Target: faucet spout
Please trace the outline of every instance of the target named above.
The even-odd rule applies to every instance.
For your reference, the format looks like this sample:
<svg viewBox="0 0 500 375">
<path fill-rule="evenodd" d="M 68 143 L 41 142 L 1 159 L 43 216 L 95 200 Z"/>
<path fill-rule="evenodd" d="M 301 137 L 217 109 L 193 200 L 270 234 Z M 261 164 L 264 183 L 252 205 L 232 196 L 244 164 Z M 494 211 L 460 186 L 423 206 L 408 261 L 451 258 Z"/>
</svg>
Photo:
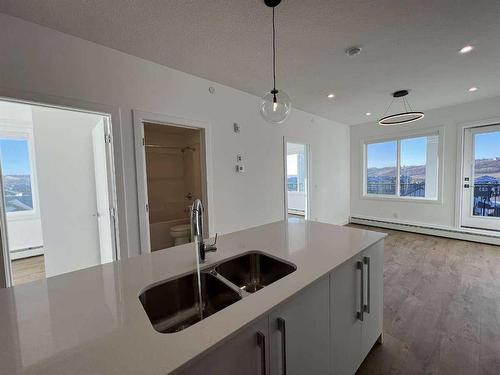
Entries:
<svg viewBox="0 0 500 375">
<path fill-rule="evenodd" d="M 206 258 L 206 252 L 212 252 L 217 250 L 216 244 L 217 238 L 217 234 L 214 244 L 209 245 L 205 244 L 204 240 L 203 231 L 203 218 L 204 210 L 203 205 L 200 199 L 196 199 L 193 203 L 191 209 L 191 232 L 192 240 L 197 239 L 198 243 L 198 254 L 200 262 L 201 263 L 205 262 Z"/>
</svg>

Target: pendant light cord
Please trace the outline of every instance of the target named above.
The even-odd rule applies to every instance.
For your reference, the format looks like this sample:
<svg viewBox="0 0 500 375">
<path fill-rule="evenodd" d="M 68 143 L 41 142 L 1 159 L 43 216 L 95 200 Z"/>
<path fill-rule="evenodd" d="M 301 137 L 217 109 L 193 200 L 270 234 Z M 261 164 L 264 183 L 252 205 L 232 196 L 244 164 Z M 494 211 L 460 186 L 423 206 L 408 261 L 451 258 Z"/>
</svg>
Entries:
<svg viewBox="0 0 500 375">
<path fill-rule="evenodd" d="M 272 19 L 273 39 L 272 44 L 273 48 L 273 90 L 276 91 L 276 55 L 275 36 L 275 9 L 273 6 L 272 11 Z"/>
</svg>

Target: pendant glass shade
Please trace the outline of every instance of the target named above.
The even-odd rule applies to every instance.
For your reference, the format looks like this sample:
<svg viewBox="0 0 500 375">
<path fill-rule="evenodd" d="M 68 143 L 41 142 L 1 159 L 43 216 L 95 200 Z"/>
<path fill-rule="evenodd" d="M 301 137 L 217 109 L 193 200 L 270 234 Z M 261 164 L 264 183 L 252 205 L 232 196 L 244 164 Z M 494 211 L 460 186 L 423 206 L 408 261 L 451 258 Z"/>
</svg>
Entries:
<svg viewBox="0 0 500 375">
<path fill-rule="evenodd" d="M 271 90 L 265 94 L 262 98 L 261 103 L 260 112 L 262 116 L 267 122 L 275 124 L 280 124 L 284 122 L 287 118 L 290 112 L 291 108 L 291 101 L 289 97 L 285 92 L 278 90 Z"/>
</svg>

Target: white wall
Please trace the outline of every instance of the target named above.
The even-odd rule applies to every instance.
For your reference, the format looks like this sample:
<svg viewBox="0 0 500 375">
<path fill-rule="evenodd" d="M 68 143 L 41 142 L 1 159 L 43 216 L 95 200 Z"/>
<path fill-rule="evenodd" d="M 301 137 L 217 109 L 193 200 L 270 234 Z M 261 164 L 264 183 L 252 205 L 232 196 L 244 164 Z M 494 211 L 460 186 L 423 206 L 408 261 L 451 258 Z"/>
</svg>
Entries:
<svg viewBox="0 0 500 375">
<path fill-rule="evenodd" d="M 34 200 L 35 205 L 33 213 L 25 214 L 27 213 L 15 214 L 7 213 L 7 221 L 9 249 L 11 253 L 11 259 L 16 259 L 22 256 L 28 252 L 19 250 L 30 248 L 35 248 L 43 246 L 42 228 L 39 209 L 38 198 L 35 193 Z M 30 106 L 23 105 L 15 103 L 0 101 L 0 129 L 7 131 L 26 131 L 33 132 L 32 110 Z M 43 253 L 43 249 L 34 251 L 38 254 Z M 36 187 L 36 181 L 32 181 L 32 185 Z M 29 255 L 33 255 L 33 251 L 28 251 Z M 36 163 L 36 154 L 35 156 L 35 165 Z"/>
<path fill-rule="evenodd" d="M 449 107 L 425 111 L 425 117 L 420 121 L 406 125 L 391 127 L 381 127 L 374 122 L 351 127 L 351 198 L 350 214 L 354 217 L 365 217 L 421 224 L 428 224 L 449 227 L 455 227 L 456 173 L 461 173 L 457 168 L 457 158 L 462 126 L 476 121 L 497 122 L 500 117 L 500 97 L 457 105 Z M 443 167 L 441 171 L 442 177 L 442 203 L 435 203 L 381 200 L 362 198 L 362 140 L 367 138 L 396 136 L 402 133 L 415 132 L 443 126 L 444 134 L 441 140 L 443 144 Z"/>
<path fill-rule="evenodd" d="M 129 254 L 136 254 L 139 247 L 138 216 L 133 137 L 132 109 L 209 122 L 211 126 L 213 157 L 213 179 L 214 203 L 212 207 L 214 220 L 210 226 L 212 232 L 224 233 L 282 219 L 284 215 L 283 160 L 283 135 L 311 144 L 312 164 L 311 218 L 332 223 L 341 223 L 347 220 L 349 208 L 349 127 L 294 109 L 286 124 L 278 126 L 266 124 L 258 112 L 260 99 L 255 96 L 61 33 L 5 15 L 0 15 L 0 57 L 1 75 L 0 88 L 49 95 L 86 101 L 120 108 L 121 125 L 115 120 L 114 126 L 121 126 L 121 138 L 113 141 L 121 143 L 123 163 L 123 181 L 118 181 L 119 189 L 124 188 L 125 207 L 119 207 L 119 217 L 126 230 L 121 227 L 122 245 L 127 235 Z M 236 174 L 234 169 L 236 153 L 244 155 L 246 174 Z M 241 134 L 231 132 L 235 121 L 241 125 Z M 209 94 L 208 86 L 213 86 L 216 90 L 214 95 Z"/>
<path fill-rule="evenodd" d="M 92 130 L 102 117 L 85 113 L 32 106 L 39 193 L 44 244 L 45 266 L 46 275 L 51 276 L 95 265 L 100 264 L 99 237 L 96 213 L 96 194 L 92 136 Z"/>
</svg>

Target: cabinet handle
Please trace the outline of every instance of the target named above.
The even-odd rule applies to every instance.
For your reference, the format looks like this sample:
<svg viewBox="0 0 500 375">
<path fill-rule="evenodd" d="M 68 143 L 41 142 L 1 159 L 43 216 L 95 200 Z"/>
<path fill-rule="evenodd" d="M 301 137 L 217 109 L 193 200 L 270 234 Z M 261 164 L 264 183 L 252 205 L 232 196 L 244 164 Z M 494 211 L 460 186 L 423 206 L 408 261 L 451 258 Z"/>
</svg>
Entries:
<svg viewBox="0 0 500 375">
<path fill-rule="evenodd" d="M 278 329 L 279 329 L 281 333 L 282 353 L 282 375 L 286 375 L 286 369 L 287 365 L 286 356 L 286 322 L 284 318 L 278 317 L 280 318 L 277 318 Z"/>
<path fill-rule="evenodd" d="M 257 335 L 257 341 L 261 351 L 261 375 L 267 375 L 266 354 L 266 338 L 264 334 L 258 330 Z"/>
<path fill-rule="evenodd" d="M 367 304 L 363 306 L 364 313 L 365 312 L 369 314 L 370 313 L 371 299 L 371 287 L 370 268 L 371 270 L 370 263 L 370 257 L 366 257 L 363 257 L 363 263 L 368 266 L 367 267 Z"/>
<path fill-rule="evenodd" d="M 357 313 L 357 318 L 361 321 L 365 320 L 364 319 L 364 269 L 363 262 L 361 261 L 357 261 L 357 269 L 360 270 L 361 277 L 360 298 L 360 308 L 358 312 Z"/>
</svg>

